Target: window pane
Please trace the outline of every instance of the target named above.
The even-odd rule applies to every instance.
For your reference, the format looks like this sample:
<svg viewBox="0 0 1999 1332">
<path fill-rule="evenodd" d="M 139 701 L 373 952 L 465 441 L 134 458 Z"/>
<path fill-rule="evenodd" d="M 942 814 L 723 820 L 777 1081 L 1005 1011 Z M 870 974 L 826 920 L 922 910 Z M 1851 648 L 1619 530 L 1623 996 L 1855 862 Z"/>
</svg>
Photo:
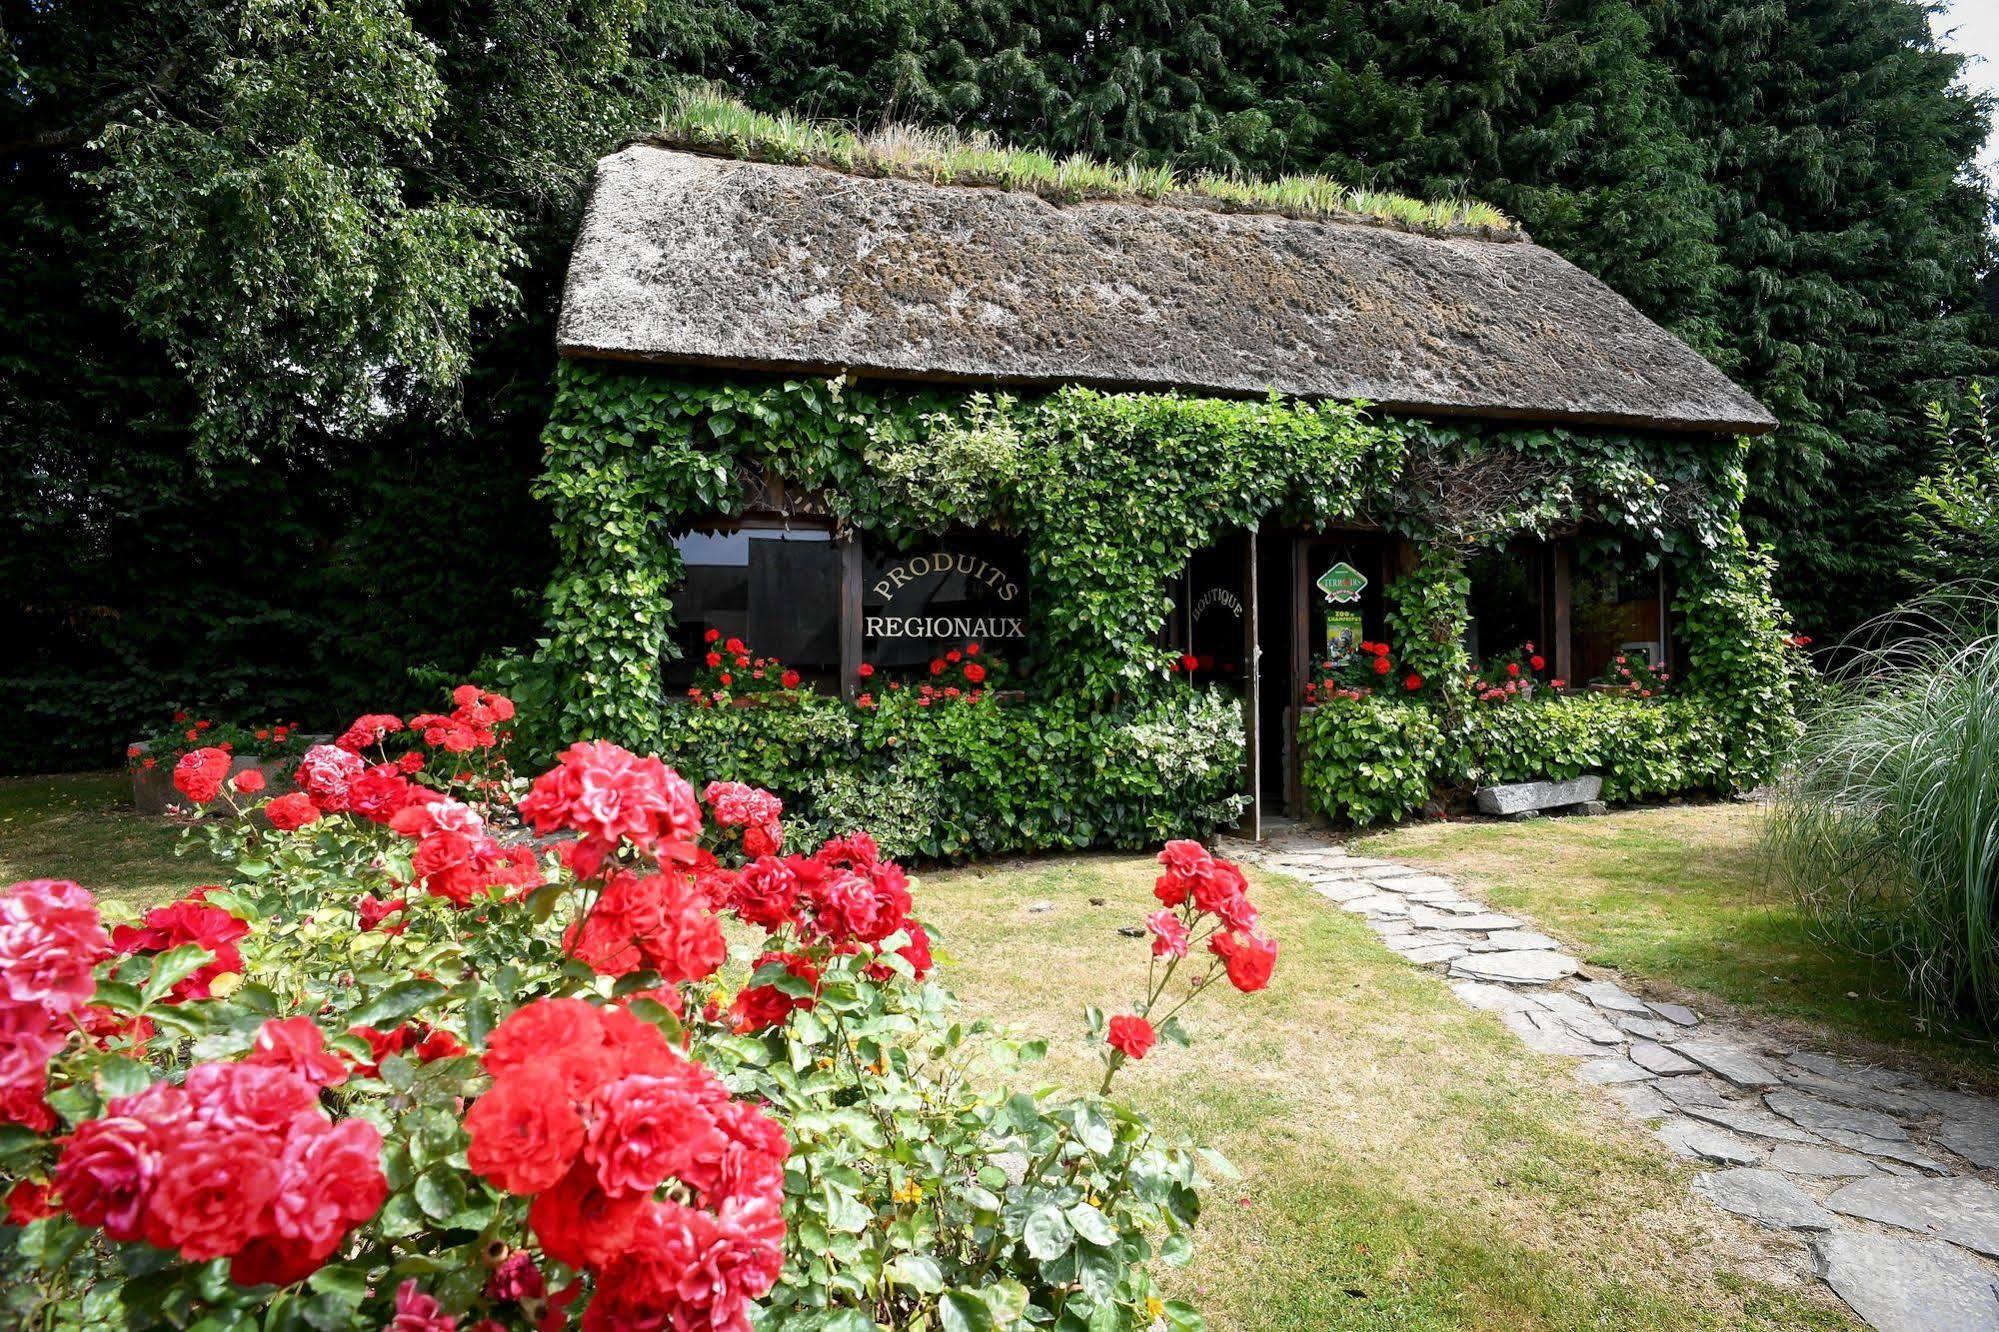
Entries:
<svg viewBox="0 0 1999 1332">
<path fill-rule="evenodd" d="M 1637 654 L 1653 664 L 1666 665 L 1667 645 L 1663 638 L 1659 573 L 1652 559 L 1635 547 L 1598 543 L 1578 545 L 1573 583 L 1573 645 L 1574 677 L 1581 682 L 1600 676 L 1619 653 Z"/>
<path fill-rule="evenodd" d="M 1548 558 L 1544 543 L 1518 539 L 1501 548 L 1482 551 L 1471 559 L 1467 571 L 1470 579 L 1469 622 L 1465 647 L 1475 662 L 1499 657 L 1530 642 L 1546 648 L 1546 593 Z"/>
<path fill-rule="evenodd" d="M 1027 595 L 1025 562 L 1022 543 L 982 534 L 945 537 L 909 551 L 867 549 L 863 580 L 862 659 L 892 673 L 921 667 L 943 652 L 973 642 L 1015 664 L 1026 655 Z"/>
<path fill-rule="evenodd" d="M 841 598 L 841 550 L 826 530 L 792 528 L 694 531 L 675 540 L 687 565 L 686 581 L 674 598 L 678 622 L 674 634 L 683 656 L 670 667 L 668 679 L 684 683 L 708 649 L 703 637 L 709 628 L 739 639 L 756 655 L 773 656 L 804 673 L 836 676 L 839 668 L 839 633 Z"/>
</svg>

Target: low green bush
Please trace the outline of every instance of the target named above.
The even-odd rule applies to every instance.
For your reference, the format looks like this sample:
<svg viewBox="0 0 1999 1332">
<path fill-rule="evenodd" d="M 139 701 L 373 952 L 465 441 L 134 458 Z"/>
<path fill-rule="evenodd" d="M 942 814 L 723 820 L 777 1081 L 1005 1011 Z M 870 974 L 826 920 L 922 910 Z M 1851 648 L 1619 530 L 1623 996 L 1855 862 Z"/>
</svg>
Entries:
<svg viewBox="0 0 1999 1332">
<path fill-rule="evenodd" d="M 1444 731 L 1436 713 L 1420 703 L 1372 697 L 1343 699 L 1303 712 L 1299 727 L 1303 791 L 1310 812 L 1359 824 L 1398 819 L 1418 809 L 1432 797 L 1445 747 Z"/>
<path fill-rule="evenodd" d="M 787 823 L 830 836 L 853 830 L 861 816 L 888 854 L 942 859 L 1092 847 L 1143 849 L 1174 837 L 1208 835 L 1240 814 L 1244 744 L 1239 703 L 1223 692 L 1186 689 L 1152 700 L 1098 708 L 1067 700 L 958 699 L 926 705 L 909 691 L 884 693 L 870 710 L 813 695 L 753 708 L 670 704 L 660 722 L 665 757 L 699 784 L 714 780 L 741 780 L 775 791 L 787 801 Z"/>
<path fill-rule="evenodd" d="M 1450 776 L 1460 785 L 1472 786 L 1536 780 L 1562 780 L 1590 773 L 1603 775 L 1605 800 L 1623 801 L 1718 790 L 1727 786 L 1728 744 L 1722 720 L 1705 700 L 1687 697 L 1648 700 L 1598 693 L 1472 708 L 1454 737 Z"/>
<path fill-rule="evenodd" d="M 1302 784 L 1310 812 L 1360 825 L 1405 817 L 1436 797 L 1482 785 L 1535 780 L 1561 780 L 1589 773 L 1603 775 L 1605 800 L 1624 801 L 1732 789 L 1732 748 L 1724 715 L 1707 700 L 1691 696 L 1646 700 L 1608 694 L 1588 694 L 1469 706 L 1454 720 L 1422 702 L 1381 698 L 1339 699 L 1305 712 L 1300 728 Z"/>
</svg>

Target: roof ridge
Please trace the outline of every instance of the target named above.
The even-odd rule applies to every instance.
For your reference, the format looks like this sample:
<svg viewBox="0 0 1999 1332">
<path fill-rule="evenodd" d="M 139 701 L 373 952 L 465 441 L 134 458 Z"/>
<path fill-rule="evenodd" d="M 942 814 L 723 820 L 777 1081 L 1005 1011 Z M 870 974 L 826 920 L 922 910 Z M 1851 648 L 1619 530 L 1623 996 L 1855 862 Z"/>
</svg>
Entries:
<svg viewBox="0 0 1999 1332">
<path fill-rule="evenodd" d="M 712 90 L 685 91 L 655 128 L 625 141 L 726 159 L 817 168 L 864 179 L 901 179 L 931 185 L 997 189 L 1033 195 L 1055 205 L 1092 202 L 1147 204 L 1228 213 L 1279 216 L 1288 220 L 1382 227 L 1417 234 L 1506 243 L 1531 239 L 1519 225 L 1491 205 L 1475 200 L 1424 201 L 1394 192 L 1354 188 L 1319 174 L 1245 178 L 1205 173 L 1183 178 L 1171 168 L 1107 163 L 1080 154 L 1064 157 L 1003 145 L 997 138 L 896 123 L 866 134 L 837 123 L 759 112 Z"/>
</svg>

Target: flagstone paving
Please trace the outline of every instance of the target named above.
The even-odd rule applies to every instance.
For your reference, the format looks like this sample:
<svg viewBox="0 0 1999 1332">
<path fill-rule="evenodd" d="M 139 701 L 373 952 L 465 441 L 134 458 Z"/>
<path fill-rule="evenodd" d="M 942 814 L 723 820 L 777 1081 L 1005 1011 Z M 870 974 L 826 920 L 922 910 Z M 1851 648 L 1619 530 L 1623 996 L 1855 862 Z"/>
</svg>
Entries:
<svg viewBox="0 0 1999 1332">
<path fill-rule="evenodd" d="M 1353 856 L 1328 837 L 1300 830 L 1258 845 L 1230 843 L 1227 853 L 1301 880 L 1343 909 L 1364 918 L 1392 952 L 1445 976 L 1465 1004 L 1493 1012 L 1532 1051 L 1575 1059 L 1576 1080 L 1617 1101 L 1677 1155 L 1709 1167 L 1693 1183 L 1694 1193 L 1753 1224 L 1796 1236 L 1799 1257 L 1869 1325 L 1887 1332 L 1999 1332 L 1999 1133 L 1999 1101 L 1924 1084 L 1906 1073 L 1790 1046 L 1745 1026 L 1706 1019 L 1687 1006 L 1644 999 L 1583 965 L 1528 921 L 1492 910 L 1444 877 L 1392 862 Z"/>
</svg>

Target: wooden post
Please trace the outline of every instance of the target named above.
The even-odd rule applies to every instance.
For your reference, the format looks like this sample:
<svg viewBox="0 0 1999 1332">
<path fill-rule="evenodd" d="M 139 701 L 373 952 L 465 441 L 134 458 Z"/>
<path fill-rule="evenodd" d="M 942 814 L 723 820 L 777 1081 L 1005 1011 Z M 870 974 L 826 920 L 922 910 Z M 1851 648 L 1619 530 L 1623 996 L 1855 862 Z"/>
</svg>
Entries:
<svg viewBox="0 0 1999 1332">
<path fill-rule="evenodd" d="M 863 603 L 863 573 L 859 540 L 851 533 L 842 538 L 841 577 L 840 651 L 841 675 L 838 692 L 842 698 L 850 702 L 855 698 L 862 655 Z"/>
<path fill-rule="evenodd" d="M 1554 650 L 1555 678 L 1574 684 L 1572 674 L 1572 548 L 1568 542 L 1559 542 L 1554 548 L 1553 606 L 1554 620 Z"/>
<path fill-rule="evenodd" d="M 1251 840 L 1258 843 L 1263 839 L 1262 824 L 1261 755 L 1262 742 L 1260 722 L 1261 662 L 1258 552 L 1257 530 L 1253 526 L 1248 532 L 1246 646 L 1248 676 L 1245 705 L 1246 746 L 1250 768 Z"/>
</svg>

